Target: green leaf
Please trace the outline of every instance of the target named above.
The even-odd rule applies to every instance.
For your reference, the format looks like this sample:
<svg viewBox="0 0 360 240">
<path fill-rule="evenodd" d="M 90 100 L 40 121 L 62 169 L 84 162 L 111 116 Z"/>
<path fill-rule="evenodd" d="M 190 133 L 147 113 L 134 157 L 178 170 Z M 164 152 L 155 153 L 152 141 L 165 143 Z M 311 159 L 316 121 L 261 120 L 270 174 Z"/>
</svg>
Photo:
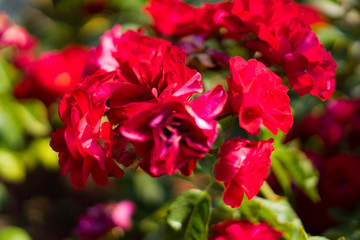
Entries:
<svg viewBox="0 0 360 240">
<path fill-rule="evenodd" d="M 289 172 L 295 183 L 308 197 L 314 201 L 321 200 L 317 191 L 318 177 L 318 173 L 311 162 L 304 153 L 300 150 L 293 144 L 284 145 L 275 149 L 272 154 L 271 157 L 274 162 L 279 161 Z M 287 187 L 288 183 L 285 182 L 284 177 L 279 175 L 278 172 L 277 177 L 282 180 L 281 185 Z M 280 172 L 280 167 L 279 169 L 275 169 Z"/>
<path fill-rule="evenodd" d="M 277 201 L 272 201 L 268 200 L 258 197 L 254 197 L 251 201 L 244 199 L 240 209 L 241 214 L 251 221 L 256 222 L 266 221 L 272 227 L 283 232 L 283 238 L 287 240 L 306 240 L 308 239 L 305 231 L 300 220 L 290 205 L 288 201 L 284 198 Z"/>
<path fill-rule="evenodd" d="M 193 189 L 178 196 L 170 206 L 169 209 L 169 213 L 166 219 L 166 223 L 164 237 L 163 239 L 170 239 L 177 240 L 175 239 L 183 240 L 181 239 L 194 240 L 202 240 L 207 239 L 208 225 L 210 218 L 210 202 L 211 200 L 209 195 L 206 191 L 202 191 L 197 189 Z"/>
<path fill-rule="evenodd" d="M 0 232 L 0 240 L 31 240 L 31 238 L 28 234 L 27 232 L 20 228 L 18 227 L 10 226 L 3 228 Z"/>
</svg>

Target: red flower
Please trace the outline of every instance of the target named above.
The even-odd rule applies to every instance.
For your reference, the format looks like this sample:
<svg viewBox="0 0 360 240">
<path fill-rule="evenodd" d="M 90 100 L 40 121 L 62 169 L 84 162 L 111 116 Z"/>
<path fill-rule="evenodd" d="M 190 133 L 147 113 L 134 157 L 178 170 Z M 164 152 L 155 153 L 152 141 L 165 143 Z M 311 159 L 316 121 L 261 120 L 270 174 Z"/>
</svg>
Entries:
<svg viewBox="0 0 360 240">
<path fill-rule="evenodd" d="M 225 190 L 223 194 L 223 199 L 226 204 L 234 208 L 239 207 L 241 203 L 245 193 L 248 199 L 252 199 L 258 192 L 264 181 L 267 177 L 271 161 L 270 157 L 271 153 L 274 149 L 272 145 L 273 139 L 271 139 L 266 141 L 252 142 L 246 139 L 234 138 L 225 142 L 220 149 L 221 153 L 219 161 L 215 169 L 215 177 L 217 181 L 224 182 L 225 186 Z"/>
<path fill-rule="evenodd" d="M 82 188 L 91 172 L 96 183 L 103 185 L 107 184 L 107 176 L 121 177 L 124 172 L 116 165 L 115 161 L 127 166 L 133 162 L 134 154 L 126 151 L 128 142 L 113 130 L 129 117 L 136 107 L 134 103 L 147 102 L 156 102 L 170 96 L 177 98 L 179 102 L 187 101 L 193 93 L 202 91 L 201 74 L 185 66 L 185 52 L 166 41 L 145 36 L 138 32 L 129 31 L 121 35 L 118 25 L 110 32 L 106 33 L 102 40 L 102 44 L 95 49 L 95 53 L 101 53 L 94 55 L 87 71 L 97 70 L 95 73 L 83 79 L 75 90 L 63 97 L 59 107 L 60 117 L 66 128 L 53 136 L 53 147 L 59 154 L 63 174 L 70 172 L 70 177 L 76 188 Z M 104 115 L 108 117 L 110 123 L 107 122 L 100 124 Z"/>
<path fill-rule="evenodd" d="M 127 121 L 124 122 L 120 129 L 121 134 L 125 137 L 131 140 L 137 152 L 142 158 L 140 165 L 143 169 L 151 175 L 157 177 L 167 174 L 173 174 L 179 169 L 183 175 L 190 175 L 195 167 L 197 160 L 203 157 L 209 150 L 217 135 L 217 123 L 213 118 L 220 113 L 226 102 L 226 94 L 222 86 L 218 85 L 213 90 L 202 95 L 190 104 L 183 100 L 173 97 L 169 97 L 158 103 L 143 103 L 129 106 L 131 113 Z"/>
<path fill-rule="evenodd" d="M 246 130 L 252 135 L 257 135 L 262 124 L 270 130 L 273 134 L 277 134 L 278 128 L 287 134 L 293 123 L 290 105 L 290 100 L 286 93 L 288 88 L 282 85 L 282 79 L 275 74 L 267 69 L 264 64 L 253 59 L 247 62 L 243 59 L 239 57 L 230 59 L 231 78 L 227 79 L 229 87 L 229 101 L 234 111 L 239 114 L 239 125 Z"/>
<path fill-rule="evenodd" d="M 42 101 L 47 105 L 49 105 L 56 100 L 75 87 L 79 83 L 82 78 L 82 74 L 88 59 L 89 59 L 89 53 L 86 48 L 78 46 L 69 46 L 59 51 L 52 51 L 41 54 L 39 58 L 28 64 L 24 70 L 25 75 L 25 79 L 17 85 L 14 91 L 15 96 L 20 99 L 29 98 L 36 98 Z"/>
<path fill-rule="evenodd" d="M 232 10 L 232 14 L 236 15 L 244 24 L 249 30 L 255 33 L 258 38 L 267 43 L 273 48 L 277 50 L 280 44 L 278 37 L 273 31 L 273 29 L 278 27 L 284 22 L 295 17 L 296 17 L 296 11 L 292 5 L 292 1 L 274 0 L 234 0 L 234 6 Z"/>
<path fill-rule="evenodd" d="M 257 35 L 258 39 L 247 41 L 246 46 L 252 49 L 259 51 L 263 54 L 266 61 L 281 64 L 284 68 L 293 87 L 301 96 L 309 93 L 318 97 L 322 100 L 329 99 L 334 91 L 335 85 L 335 79 L 334 79 L 336 64 L 331 57 L 330 53 L 326 51 L 320 43 L 316 35 L 305 22 L 306 15 L 302 9 L 291 1 L 278 1 L 274 0 L 260 1 L 243 1 L 237 0 L 231 13 L 238 16 L 249 29 Z"/>
<path fill-rule="evenodd" d="M 302 20 L 308 25 L 318 24 L 322 24 L 327 23 L 327 22 L 322 15 L 317 9 L 310 5 L 309 5 L 294 3 L 294 5 L 298 7 L 298 10 Z"/>
<path fill-rule="evenodd" d="M 330 52 L 327 52 L 320 43 L 315 33 L 313 33 L 309 27 L 303 27 L 301 22 L 293 21 L 287 29 L 297 29 L 296 34 L 288 36 L 288 43 L 290 47 L 282 57 L 281 64 L 283 65 L 288 77 L 289 81 L 298 94 L 302 96 L 308 93 L 318 97 L 322 100 L 330 99 L 335 89 L 335 69 L 337 65 L 335 61 L 332 58 Z"/>
<path fill-rule="evenodd" d="M 198 10 L 194 7 L 179 0 L 152 0 L 146 10 L 152 17 L 154 21 L 154 26 L 155 30 L 166 36 L 185 36 L 201 32 L 201 27 L 195 22 L 199 19 Z"/>
<path fill-rule="evenodd" d="M 59 162 L 61 169 L 63 175 L 69 172 L 71 180 L 75 188 L 80 189 L 84 187 L 90 173 L 96 183 L 102 186 L 108 184 L 108 175 L 119 179 L 123 174 L 123 170 L 119 168 L 115 161 L 121 162 L 129 159 L 134 159 L 135 156 L 126 152 L 127 141 L 119 137 L 112 129 L 111 125 L 107 122 L 101 123 L 102 117 L 106 109 L 105 102 L 101 101 L 94 103 L 88 93 L 82 89 L 77 89 L 72 92 L 65 95 L 61 101 L 59 107 L 59 115 L 66 128 L 61 128 L 52 134 L 51 146 L 55 151 L 59 152 Z M 122 154 L 113 155 L 113 151 Z M 114 155 L 118 158 L 114 160 Z"/>
<path fill-rule="evenodd" d="M 265 222 L 260 223 L 256 224 L 243 220 L 231 220 L 223 222 L 211 227 L 213 233 L 209 236 L 209 240 L 236 240 L 240 239 L 253 240 L 278 240 L 282 236 L 282 232 L 272 228 Z"/>
</svg>

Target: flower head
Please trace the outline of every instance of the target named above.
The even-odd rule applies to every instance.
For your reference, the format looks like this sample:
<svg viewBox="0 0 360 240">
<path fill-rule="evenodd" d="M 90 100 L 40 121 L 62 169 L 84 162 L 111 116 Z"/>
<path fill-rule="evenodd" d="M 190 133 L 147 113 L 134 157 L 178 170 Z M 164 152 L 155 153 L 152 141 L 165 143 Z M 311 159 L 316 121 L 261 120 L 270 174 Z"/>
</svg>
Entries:
<svg viewBox="0 0 360 240">
<path fill-rule="evenodd" d="M 278 128 L 287 134 L 293 123 L 293 120 L 290 105 L 290 100 L 287 94 L 288 88 L 282 85 L 282 79 L 275 74 L 267 69 L 264 64 L 252 59 L 246 62 L 245 60 L 239 57 L 234 57 L 230 61 L 231 78 L 227 79 L 229 87 L 229 100 L 234 112 L 239 113 L 239 125 L 253 135 L 257 135 L 262 124 L 270 130 L 273 134 L 277 134 Z"/>
<path fill-rule="evenodd" d="M 242 201 L 244 195 L 245 193 L 248 199 L 252 199 L 258 192 L 264 181 L 267 177 L 271 162 L 270 155 L 274 149 L 272 145 L 273 139 L 271 139 L 266 141 L 252 142 L 246 139 L 234 138 L 225 142 L 220 149 L 221 153 L 219 161 L 215 168 L 215 177 L 217 181 L 224 182 L 225 186 L 225 190 L 223 194 L 223 199 L 226 204 L 234 208 L 239 207 Z"/>
<path fill-rule="evenodd" d="M 120 129 L 121 134 L 132 142 L 136 150 L 142 158 L 140 164 L 141 168 L 151 175 L 156 177 L 174 173 L 179 170 L 185 175 L 190 175 L 195 167 L 197 160 L 203 157 L 209 150 L 217 135 L 217 123 L 213 118 L 220 113 L 226 102 L 226 93 L 222 87 L 219 85 L 211 91 L 204 94 L 191 103 L 185 101 L 174 97 L 170 97 L 158 103 L 143 103 L 128 107 L 130 114 L 127 121 L 124 122 Z"/>
</svg>

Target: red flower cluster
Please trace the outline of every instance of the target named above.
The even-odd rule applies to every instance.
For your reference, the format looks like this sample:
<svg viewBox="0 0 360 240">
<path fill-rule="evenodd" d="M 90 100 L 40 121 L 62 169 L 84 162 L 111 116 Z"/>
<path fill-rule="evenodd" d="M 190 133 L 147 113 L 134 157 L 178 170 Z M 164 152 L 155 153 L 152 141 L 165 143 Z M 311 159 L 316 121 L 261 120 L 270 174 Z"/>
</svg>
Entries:
<svg viewBox="0 0 360 240">
<path fill-rule="evenodd" d="M 282 65 L 290 83 L 299 95 L 312 94 L 323 100 L 330 98 L 335 88 L 335 82 L 334 78 L 336 65 L 329 52 L 324 49 L 317 37 L 311 30 L 308 24 L 319 20 L 314 15 L 314 11 L 308 11 L 291 1 L 279 0 L 254 1 L 246 0 L 234 0 L 234 2 L 223 2 L 215 4 L 206 4 L 198 9 L 179 0 L 152 0 L 147 10 L 154 19 L 154 26 L 156 30 L 164 35 L 177 36 L 183 36 L 200 33 L 208 37 L 216 37 L 231 38 L 237 40 L 243 40 L 248 48 L 261 52 L 264 60 L 269 64 L 278 64 Z M 256 39 L 249 38 L 249 33 L 256 34 Z"/>
<path fill-rule="evenodd" d="M 223 197 L 224 202 L 234 208 L 239 207 L 241 203 L 245 192 L 248 199 L 252 199 L 258 192 L 264 181 L 267 177 L 271 162 L 270 155 L 274 149 L 272 145 L 273 139 L 267 141 L 253 142 L 246 139 L 234 138 L 225 142 L 220 149 L 221 153 L 219 161 L 215 169 L 215 177 L 217 181 L 224 182 L 225 186 Z"/>
<path fill-rule="evenodd" d="M 275 134 L 280 130 L 287 134 L 292 125 L 293 120 L 287 94 L 288 88 L 282 85 L 282 80 L 262 63 L 254 59 L 246 61 L 240 57 L 228 58 L 226 54 L 204 47 L 205 38 L 210 37 L 240 39 L 253 48 L 262 51 L 263 55 L 273 62 L 283 65 L 289 79 L 300 94 L 309 92 L 324 99 L 330 96 L 333 87 L 332 80 L 328 78 L 333 72 L 334 65 L 330 56 L 322 47 L 315 36 L 301 19 L 307 14 L 290 1 L 240 1 L 205 4 L 198 9 L 179 0 L 152 0 L 147 10 L 153 17 L 158 31 L 166 35 L 181 36 L 200 34 L 183 40 L 178 44 L 198 58 L 200 53 L 207 53 L 207 58 L 230 66 L 231 76 L 227 81 L 229 88 L 229 99 L 221 84 L 193 100 L 195 94 L 203 91 L 200 73 L 186 66 L 186 52 L 165 40 L 145 36 L 141 30 L 122 33 L 120 26 L 115 26 L 101 37 L 101 43 L 92 49 L 82 80 L 72 91 L 63 96 L 59 106 L 60 117 L 65 126 L 53 133 L 51 145 L 55 151 L 59 152 L 60 164 L 63 174 L 68 173 L 75 188 L 83 188 L 90 174 L 98 185 L 107 185 L 109 175 L 119 179 L 123 174 L 123 167 L 138 166 L 154 178 L 179 171 L 184 175 L 191 175 L 197 162 L 209 152 L 218 134 L 216 117 L 225 115 L 231 111 L 239 115 L 239 125 L 251 135 L 257 135 L 262 124 Z M 233 207 L 239 207 L 245 193 L 250 200 L 256 195 L 268 174 L 271 162 L 272 140 L 253 142 L 245 139 L 233 138 L 221 145 L 221 155 L 215 169 L 215 179 L 225 183 L 224 202 Z M 249 33 L 255 33 L 256 39 L 244 38 Z M 294 9 L 281 15 L 288 6 Z M 135 161 L 137 155 L 142 159 Z M 289 32 L 290 27 L 296 30 Z M 195 39 L 192 45 L 190 39 Z"/>
<path fill-rule="evenodd" d="M 212 233 L 209 238 L 209 240 L 235 240 L 239 239 L 254 240 L 279 240 L 282 235 L 282 232 L 272 228 L 265 222 L 260 223 L 256 224 L 243 220 L 228 220 L 230 221 L 223 222 L 211 227 Z"/>
<path fill-rule="evenodd" d="M 65 95 L 60 102 L 59 111 L 60 117 L 66 128 L 54 132 L 51 144 L 54 150 L 58 152 L 63 175 L 69 171 L 71 180 L 76 188 L 83 188 L 90 173 L 97 184 L 104 185 L 108 183 L 107 176 L 121 177 L 123 172 L 116 163 L 117 162 L 126 167 L 133 163 L 135 156 L 129 147 L 129 140 L 134 146 L 136 151 L 143 158 L 138 165 L 153 176 L 161 176 L 165 174 L 172 174 L 179 170 L 186 175 L 191 174 L 198 160 L 208 152 L 217 135 L 217 123 L 213 119 L 222 111 L 227 99 L 225 91 L 221 86 L 216 87 L 190 103 L 187 101 L 193 93 L 202 91 L 201 75 L 185 66 L 185 53 L 180 49 L 163 40 L 147 37 L 138 32 L 129 31 L 121 35 L 117 26 L 103 36 L 101 45 L 95 48 L 89 69 L 100 69 L 94 73 L 85 78 L 72 92 Z M 105 115 L 110 122 L 102 122 Z M 116 69 L 107 68 L 111 66 Z"/>
<path fill-rule="evenodd" d="M 257 35 L 258 39 L 252 40 L 247 43 L 247 46 L 262 53 L 267 59 L 283 66 L 290 82 L 293 87 L 301 96 L 309 93 L 318 97 L 323 100 L 330 98 L 335 88 L 335 82 L 334 75 L 336 64 L 331 57 L 329 52 L 326 52 L 317 37 L 303 19 L 305 19 L 304 12 L 291 1 L 278 1 L 272 0 L 262 1 L 236 0 L 233 8 L 232 13 L 238 16 L 251 31 Z"/>
</svg>

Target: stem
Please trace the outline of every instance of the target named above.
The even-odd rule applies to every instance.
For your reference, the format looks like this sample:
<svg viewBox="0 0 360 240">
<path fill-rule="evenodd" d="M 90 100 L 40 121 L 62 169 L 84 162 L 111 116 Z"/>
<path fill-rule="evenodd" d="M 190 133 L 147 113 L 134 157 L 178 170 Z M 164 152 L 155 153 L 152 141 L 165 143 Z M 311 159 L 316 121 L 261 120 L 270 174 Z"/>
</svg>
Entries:
<svg viewBox="0 0 360 240">
<path fill-rule="evenodd" d="M 281 197 L 275 193 L 274 192 L 270 186 L 267 182 L 268 181 L 264 181 L 264 182 L 261 188 L 260 189 L 261 194 L 266 198 L 273 201 L 278 201 Z"/>
<path fill-rule="evenodd" d="M 219 148 L 215 148 L 217 149 L 210 149 L 210 151 L 206 154 L 208 154 L 215 157 L 220 157 L 218 156 L 219 154 Z"/>
</svg>

